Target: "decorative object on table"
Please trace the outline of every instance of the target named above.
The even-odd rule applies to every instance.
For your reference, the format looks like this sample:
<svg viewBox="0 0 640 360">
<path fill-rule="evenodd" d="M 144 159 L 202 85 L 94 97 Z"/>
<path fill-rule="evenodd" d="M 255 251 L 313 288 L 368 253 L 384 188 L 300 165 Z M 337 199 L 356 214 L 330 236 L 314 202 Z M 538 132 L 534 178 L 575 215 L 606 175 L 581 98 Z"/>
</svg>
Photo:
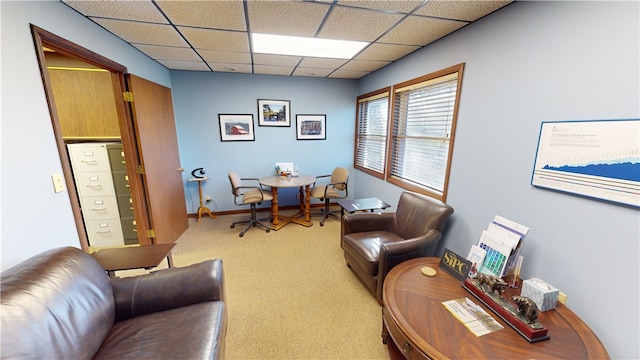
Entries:
<svg viewBox="0 0 640 360">
<path fill-rule="evenodd" d="M 275 166 L 275 174 L 283 177 L 292 176 L 296 176 L 298 175 L 297 166 L 292 162 L 277 162 Z"/>
<path fill-rule="evenodd" d="M 198 178 L 204 178 L 205 172 L 203 168 L 195 168 L 191 173 L 192 177 L 197 179 Z"/>
<path fill-rule="evenodd" d="M 511 299 L 517 306 L 518 312 L 523 315 L 528 319 L 529 323 L 532 323 L 536 321 L 538 317 L 538 308 L 535 302 L 531 299 L 527 297 L 519 296 L 512 296 Z"/>
<path fill-rule="evenodd" d="M 255 137 L 253 121 L 253 114 L 219 114 L 219 121 L 221 141 L 254 141 Z"/>
<path fill-rule="evenodd" d="M 472 248 L 469 253 L 469 257 L 482 258 L 482 260 L 477 267 L 477 272 L 490 273 L 496 276 L 501 277 L 512 271 L 521 253 L 525 237 L 529 230 L 529 228 L 501 216 L 496 215 L 494 219 L 483 232 L 476 246 L 485 251 L 484 255 Z"/>
<path fill-rule="evenodd" d="M 521 296 L 531 298 L 536 304 L 540 311 L 545 311 L 555 309 L 557 304 L 558 298 L 559 290 L 540 279 L 536 278 L 531 278 L 523 281 L 521 293 Z"/>
<path fill-rule="evenodd" d="M 326 175 L 316 176 L 316 181 L 311 185 L 310 194 L 311 198 L 319 199 L 324 201 L 324 207 L 322 213 L 312 215 L 321 215 L 320 226 L 324 226 L 324 222 L 328 217 L 332 217 L 338 220 L 342 220 L 337 214 L 342 212 L 340 211 L 331 211 L 330 206 L 331 200 L 344 199 L 348 197 L 348 182 L 349 174 L 348 170 L 342 167 L 337 167 L 333 170 L 331 175 Z M 329 182 L 325 181 L 329 178 Z"/>
<path fill-rule="evenodd" d="M 637 138 L 640 131 L 640 119 L 621 119 L 615 120 L 557 121 L 541 122 L 538 144 L 531 182 L 532 186 L 549 189 L 636 207 L 640 207 L 640 196 L 637 190 L 640 186 L 640 143 Z"/>
<path fill-rule="evenodd" d="M 259 99 L 258 102 L 259 126 L 265 126 L 288 127 L 291 125 L 290 120 L 290 101 L 286 100 L 273 100 Z"/>
<path fill-rule="evenodd" d="M 440 261 L 439 267 L 447 272 L 459 280 L 463 281 L 467 278 L 469 273 L 471 269 L 471 262 L 454 252 L 446 248 L 445 249 Z"/>
<path fill-rule="evenodd" d="M 297 140 L 326 140 L 326 115 L 298 114 L 296 116 Z"/>
<path fill-rule="evenodd" d="M 477 278 L 480 288 L 484 289 L 483 285 L 487 285 L 489 293 L 494 294 L 497 290 L 498 296 L 502 296 L 505 290 L 509 285 L 501 279 L 494 275 L 482 273 L 478 273 L 476 278 Z"/>
<path fill-rule="evenodd" d="M 517 305 L 497 294 L 493 291 L 489 292 L 483 286 L 478 279 L 472 279 L 468 278 L 461 286 L 488 307 L 528 341 L 531 343 L 549 339 L 548 329 L 539 323 L 527 317 L 527 313 L 533 319 L 532 311 L 530 306 L 523 305 L 524 313 L 520 312 Z"/>
</svg>

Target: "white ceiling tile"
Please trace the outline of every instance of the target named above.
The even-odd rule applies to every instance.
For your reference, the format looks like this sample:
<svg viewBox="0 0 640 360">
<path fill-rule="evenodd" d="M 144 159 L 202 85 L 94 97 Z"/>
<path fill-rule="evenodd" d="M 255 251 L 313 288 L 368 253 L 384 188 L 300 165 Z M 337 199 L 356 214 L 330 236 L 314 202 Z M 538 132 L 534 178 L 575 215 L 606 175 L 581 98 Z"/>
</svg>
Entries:
<svg viewBox="0 0 640 360">
<path fill-rule="evenodd" d="M 341 7 L 335 7 L 319 33 L 319 37 L 323 38 L 360 41 L 373 41 L 393 26 L 398 21 L 403 17 L 399 14 L 392 14 L 360 9 Z"/>
<path fill-rule="evenodd" d="M 199 49 L 198 52 L 207 62 L 222 63 L 232 63 L 247 64 L 251 64 L 251 60 L 250 53 L 246 52 L 233 52 L 225 51 L 209 50 Z"/>
<path fill-rule="evenodd" d="M 198 29 L 194 28 L 178 27 L 179 30 L 194 48 L 201 49 L 216 50 L 242 52 L 249 52 L 249 42 L 247 33 L 240 32 L 216 30 Z"/>
<path fill-rule="evenodd" d="M 276 55 L 264 54 L 254 54 L 253 59 L 255 64 L 265 65 L 269 65 L 290 66 L 292 67 L 297 65 L 303 57 L 295 56 Z"/>
<path fill-rule="evenodd" d="M 332 71 L 333 73 L 333 69 L 327 68 L 313 68 L 303 67 L 300 67 L 296 68 L 293 75 L 296 76 L 319 77 L 327 77 Z"/>
<path fill-rule="evenodd" d="M 251 32 L 258 33 L 298 36 L 305 37 L 314 37 L 329 9 L 328 4 L 306 2 L 264 1 L 251 1 L 247 3 Z"/>
<path fill-rule="evenodd" d="M 371 60 L 394 61 L 420 48 L 420 46 L 412 45 L 400 45 L 392 44 L 374 43 L 357 55 L 354 59 L 361 60 Z"/>
<path fill-rule="evenodd" d="M 431 0 L 413 14 L 437 17 L 439 18 L 452 19 L 470 21 L 474 21 L 494 11 L 511 3 L 511 1 L 491 1 L 487 0 L 477 1 L 469 1 Z"/>
<path fill-rule="evenodd" d="M 152 45 L 138 44 L 132 44 L 137 48 L 152 58 L 160 60 L 171 60 L 194 61 L 201 61 L 201 60 L 193 49 L 184 47 L 173 47 Z"/>
<path fill-rule="evenodd" d="M 280 66 L 260 65 L 254 65 L 254 73 L 258 74 L 277 75 L 290 76 L 294 69 L 294 67 L 286 66 Z"/>
<path fill-rule="evenodd" d="M 187 61 L 169 60 L 158 60 L 158 62 L 168 68 L 176 70 L 204 71 L 210 71 L 206 64 L 202 62 Z"/>
<path fill-rule="evenodd" d="M 224 72 L 247 73 L 252 73 L 252 66 L 247 64 L 221 63 L 207 63 L 212 67 L 214 71 Z"/>
<path fill-rule="evenodd" d="M 299 65 L 301 67 L 315 68 L 330 69 L 334 69 L 339 67 L 346 63 L 349 60 L 339 59 L 321 58 L 305 57 Z"/>
<path fill-rule="evenodd" d="M 181 47 L 188 47 L 188 45 L 170 25 L 164 25 L 118 20 L 93 18 L 94 21 L 117 36 L 126 39 L 129 43 L 146 44 L 150 44 Z"/>
<path fill-rule="evenodd" d="M 404 20 L 392 30 L 381 38 L 378 42 L 385 43 L 389 43 L 409 45 L 415 45 L 424 46 L 466 25 L 467 24 L 463 22 L 437 19 L 424 17 L 410 16 Z"/>
<path fill-rule="evenodd" d="M 344 70 L 339 69 L 329 75 L 329 78 L 339 78 L 354 79 L 358 79 L 370 73 L 368 72 Z"/>
<path fill-rule="evenodd" d="M 63 2 L 86 16 L 90 16 L 106 18 L 132 20 L 155 23 L 168 24 L 168 22 L 161 12 L 155 7 L 151 1 L 88 1 L 64 1 Z"/>
<path fill-rule="evenodd" d="M 391 12 L 408 13 L 424 2 L 423 0 L 412 0 L 408 1 L 400 0 L 395 0 L 391 1 L 387 0 L 379 1 L 381 0 L 339 0 L 337 4 L 346 6 L 373 9 L 386 11 Z"/>
<path fill-rule="evenodd" d="M 356 71 L 371 72 L 383 67 L 391 63 L 390 61 L 370 61 L 352 60 L 347 63 L 340 68 L 340 70 L 347 70 Z"/>
<path fill-rule="evenodd" d="M 205 27 L 215 29 L 246 31 L 246 25 L 244 13 L 244 9 L 242 1 L 230 1 L 157 1 L 157 3 L 163 11 L 171 20 L 174 25 L 179 26 Z"/>
</svg>

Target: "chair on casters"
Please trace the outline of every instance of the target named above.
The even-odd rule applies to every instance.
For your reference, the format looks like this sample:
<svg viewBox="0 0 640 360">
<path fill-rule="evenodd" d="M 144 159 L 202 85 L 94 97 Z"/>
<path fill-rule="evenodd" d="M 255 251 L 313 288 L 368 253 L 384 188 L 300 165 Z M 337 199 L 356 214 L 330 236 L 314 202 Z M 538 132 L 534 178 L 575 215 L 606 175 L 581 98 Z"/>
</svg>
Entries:
<svg viewBox="0 0 640 360">
<path fill-rule="evenodd" d="M 269 224 L 265 224 L 259 219 L 257 219 L 257 205 L 261 204 L 264 201 L 271 201 L 273 197 L 271 192 L 263 189 L 257 178 L 240 178 L 238 174 L 232 171 L 228 174 L 231 185 L 232 193 L 234 196 L 234 203 L 239 206 L 250 204 L 251 211 L 251 215 L 250 219 L 242 221 L 238 221 L 231 224 L 230 227 L 233 228 L 238 224 L 247 224 L 239 234 L 239 237 L 243 237 L 246 231 L 251 227 L 260 226 L 266 229 L 266 233 L 270 232 L 271 228 Z M 243 181 L 254 181 L 259 184 L 254 186 L 243 185 Z"/>
<path fill-rule="evenodd" d="M 340 216 L 335 215 L 341 211 L 330 211 L 330 203 L 331 199 L 345 199 L 348 195 L 348 178 L 349 174 L 347 169 L 340 167 L 336 167 L 333 171 L 331 175 L 325 175 L 317 176 L 316 179 L 310 190 L 310 196 L 317 199 L 324 200 L 324 208 L 322 213 L 312 215 L 322 215 L 322 219 L 320 221 L 320 226 L 323 226 L 326 219 L 330 216 L 340 221 Z M 326 183 L 326 178 L 330 178 L 330 183 Z M 325 182 L 325 184 L 319 184 L 318 181 Z"/>
</svg>

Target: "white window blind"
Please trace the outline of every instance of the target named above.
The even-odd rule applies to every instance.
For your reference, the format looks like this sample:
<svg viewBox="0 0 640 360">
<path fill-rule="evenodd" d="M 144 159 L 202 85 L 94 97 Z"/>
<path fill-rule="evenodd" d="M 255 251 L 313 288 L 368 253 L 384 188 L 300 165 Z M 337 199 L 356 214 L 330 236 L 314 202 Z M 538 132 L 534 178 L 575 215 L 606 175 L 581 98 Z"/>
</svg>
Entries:
<svg viewBox="0 0 640 360">
<path fill-rule="evenodd" d="M 385 167 L 386 157 L 388 122 L 388 111 L 390 91 L 387 89 L 373 95 L 358 98 L 358 112 L 355 156 L 354 167 L 383 176 Z"/>
<path fill-rule="evenodd" d="M 392 128 L 389 176 L 418 187 L 424 188 L 442 198 L 446 191 L 446 187 L 450 149 L 452 145 L 451 137 L 457 100 L 458 72 L 453 73 L 395 89 L 394 93 L 394 106 Z"/>
</svg>

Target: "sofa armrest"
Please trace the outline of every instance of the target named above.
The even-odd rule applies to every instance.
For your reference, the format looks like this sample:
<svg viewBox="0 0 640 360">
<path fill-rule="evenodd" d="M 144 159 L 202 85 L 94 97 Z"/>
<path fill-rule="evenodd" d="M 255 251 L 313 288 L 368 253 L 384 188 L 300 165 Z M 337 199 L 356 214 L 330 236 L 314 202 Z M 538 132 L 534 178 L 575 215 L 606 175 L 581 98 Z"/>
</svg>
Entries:
<svg viewBox="0 0 640 360">
<path fill-rule="evenodd" d="M 116 278 L 111 280 L 116 308 L 116 321 L 124 320 L 138 316 L 208 301 L 225 301 L 223 263 L 221 259 L 214 259 L 184 267 L 166 269 L 147 274 L 134 277 Z"/>
<path fill-rule="evenodd" d="M 358 213 L 348 214 L 344 215 L 342 227 L 343 231 L 343 235 L 353 233 L 371 231 L 388 231 L 391 229 L 395 214 L 393 213 L 368 213 L 360 212 Z"/>
</svg>

